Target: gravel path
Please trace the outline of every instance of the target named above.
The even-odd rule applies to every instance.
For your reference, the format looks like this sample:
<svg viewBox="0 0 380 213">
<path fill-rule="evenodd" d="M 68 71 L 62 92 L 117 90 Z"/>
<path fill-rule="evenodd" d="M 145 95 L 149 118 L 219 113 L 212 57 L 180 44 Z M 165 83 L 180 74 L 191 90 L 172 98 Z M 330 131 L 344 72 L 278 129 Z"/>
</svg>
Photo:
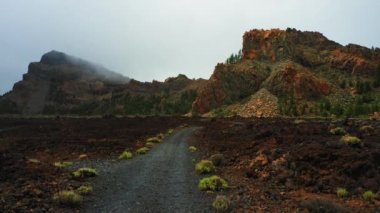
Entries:
<svg viewBox="0 0 380 213">
<path fill-rule="evenodd" d="M 84 204 L 83 212 L 170 212 L 212 212 L 209 198 L 203 193 L 198 190 L 197 185 L 199 178 L 194 171 L 193 156 L 188 150 L 188 146 L 187 141 L 198 128 L 186 128 L 175 132 L 147 154 L 142 156 L 138 156 L 131 160 L 127 160 L 118 162 L 106 161 L 97 161 L 87 162 L 87 165 L 93 166 L 100 171 L 100 176 L 94 179 L 94 194 Z"/>
</svg>

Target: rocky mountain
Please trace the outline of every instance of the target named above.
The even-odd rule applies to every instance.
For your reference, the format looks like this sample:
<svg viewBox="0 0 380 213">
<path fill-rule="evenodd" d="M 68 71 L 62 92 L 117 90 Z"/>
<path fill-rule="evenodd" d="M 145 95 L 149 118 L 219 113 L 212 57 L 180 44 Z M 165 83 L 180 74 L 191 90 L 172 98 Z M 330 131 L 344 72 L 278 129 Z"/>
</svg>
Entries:
<svg viewBox="0 0 380 213">
<path fill-rule="evenodd" d="M 380 104 L 380 92 L 379 88 L 380 76 L 380 49 L 376 48 L 371 49 L 357 45 L 351 44 L 344 46 L 328 39 L 319 32 L 304 32 L 289 28 L 285 30 L 276 29 L 268 30 L 252 30 L 245 33 L 243 37 L 243 47 L 240 54 L 232 55 L 224 64 L 218 64 L 208 82 L 201 88 L 192 108 L 192 114 L 230 115 L 253 116 L 272 116 L 280 114 L 289 115 L 365 115 L 379 110 Z"/>
<path fill-rule="evenodd" d="M 353 44 L 344 46 L 328 39 L 319 32 L 304 32 L 289 28 L 285 30 L 276 29 L 268 30 L 252 30 L 244 33 L 242 50 L 228 58 L 225 63 L 217 64 L 210 80 L 190 79 L 183 75 L 167 79 L 163 82 L 140 82 L 123 76 L 93 63 L 56 51 L 52 51 L 43 55 L 40 62 L 31 63 L 23 79 L 15 84 L 12 91 L 0 97 L 0 113 L 45 114 L 118 114 L 126 115 L 135 114 L 149 115 L 176 114 L 186 114 L 210 116 L 232 116 L 237 115 L 245 117 L 270 117 L 280 115 L 296 116 L 300 115 L 323 116 L 367 116 L 372 113 L 380 111 L 380 48 L 368 48 Z"/>
<path fill-rule="evenodd" d="M 140 82 L 123 76 L 117 73 L 111 71 L 101 66 L 61 52 L 52 51 L 43 55 L 40 62 L 31 63 L 28 68 L 28 72 L 24 75 L 22 80 L 16 83 L 11 91 L 0 98 L 0 113 L 45 114 L 111 114 L 115 113 L 120 114 L 184 114 L 190 110 L 198 89 L 200 85 L 205 81 L 201 79 L 195 80 L 189 79 L 184 75 L 168 79 L 164 82 L 152 81 L 154 82 Z"/>
</svg>

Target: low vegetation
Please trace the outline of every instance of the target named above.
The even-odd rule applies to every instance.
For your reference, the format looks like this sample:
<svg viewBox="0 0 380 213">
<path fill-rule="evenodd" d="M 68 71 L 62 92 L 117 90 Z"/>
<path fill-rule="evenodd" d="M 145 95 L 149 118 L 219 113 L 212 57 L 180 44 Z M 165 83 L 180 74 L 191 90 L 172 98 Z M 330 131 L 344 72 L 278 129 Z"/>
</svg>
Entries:
<svg viewBox="0 0 380 213">
<path fill-rule="evenodd" d="M 197 148 L 194 146 L 190 146 L 189 149 L 190 152 L 193 153 L 197 151 Z"/>
<path fill-rule="evenodd" d="M 31 158 L 33 159 L 28 159 L 28 163 L 35 164 L 40 164 L 41 162 L 37 159 Z"/>
<path fill-rule="evenodd" d="M 117 158 L 121 160 L 126 159 L 132 159 L 133 157 L 133 153 L 129 151 L 125 151 Z"/>
<path fill-rule="evenodd" d="M 137 150 L 136 151 L 137 154 L 140 155 L 146 154 L 150 149 L 146 147 L 141 147 L 143 148 L 140 148 Z"/>
<path fill-rule="evenodd" d="M 344 188 L 337 188 L 337 191 L 336 192 L 338 197 L 343 197 L 341 198 L 346 197 L 348 196 L 348 191 Z"/>
<path fill-rule="evenodd" d="M 230 205 L 230 202 L 226 196 L 218 195 L 213 202 L 212 205 L 217 212 L 223 212 L 228 210 Z"/>
<path fill-rule="evenodd" d="M 167 134 L 168 135 L 172 134 L 174 131 L 174 129 L 168 129 Z"/>
<path fill-rule="evenodd" d="M 358 145 L 362 142 L 361 141 L 358 137 L 349 135 L 344 135 L 346 136 L 341 136 L 343 137 L 339 140 L 342 142 L 348 145 Z"/>
<path fill-rule="evenodd" d="M 156 145 L 155 144 L 151 142 L 148 142 L 144 145 L 148 148 L 152 148 Z"/>
<path fill-rule="evenodd" d="M 375 193 L 374 193 L 371 191 L 367 191 L 365 192 L 364 192 L 362 196 L 364 200 L 368 201 L 372 201 L 374 200 L 376 196 Z"/>
<path fill-rule="evenodd" d="M 340 127 L 337 127 L 330 130 L 330 132 L 331 134 L 336 135 L 342 135 L 346 134 L 346 130 L 345 132 L 344 128 Z"/>
<path fill-rule="evenodd" d="M 77 170 L 72 173 L 73 177 L 77 178 L 81 178 L 92 177 L 98 176 L 98 173 L 95 169 L 91 168 L 81 168 Z"/>
<path fill-rule="evenodd" d="M 153 137 L 149 138 L 145 141 L 148 143 L 158 143 L 162 142 L 162 138 L 156 137 Z"/>
<path fill-rule="evenodd" d="M 359 131 L 364 134 L 366 135 L 370 135 L 374 132 L 374 128 L 373 127 L 369 125 L 365 125 L 365 126 L 360 127 Z"/>
<path fill-rule="evenodd" d="M 214 176 L 204 178 L 199 181 L 198 188 L 201 190 L 209 190 L 216 191 L 223 190 L 228 188 L 228 182 L 218 176 L 214 175 Z"/>
<path fill-rule="evenodd" d="M 53 199 L 57 202 L 63 205 L 74 206 L 80 205 L 82 202 L 82 196 L 77 193 L 74 191 L 69 191 L 65 190 L 65 191 L 58 192 L 58 193 L 54 195 Z"/>
<path fill-rule="evenodd" d="M 196 164 L 195 169 L 197 173 L 202 174 L 208 174 L 214 172 L 215 172 L 215 167 L 212 162 L 213 161 L 207 160 L 201 160 L 200 162 Z"/>
<path fill-rule="evenodd" d="M 93 191 L 93 187 L 88 185 L 83 185 L 79 187 L 76 191 L 79 195 L 87 195 L 92 193 Z"/>
<path fill-rule="evenodd" d="M 61 162 L 56 162 L 55 161 L 54 166 L 60 168 L 65 168 L 69 167 L 73 165 L 73 162 L 65 161 Z"/>
</svg>

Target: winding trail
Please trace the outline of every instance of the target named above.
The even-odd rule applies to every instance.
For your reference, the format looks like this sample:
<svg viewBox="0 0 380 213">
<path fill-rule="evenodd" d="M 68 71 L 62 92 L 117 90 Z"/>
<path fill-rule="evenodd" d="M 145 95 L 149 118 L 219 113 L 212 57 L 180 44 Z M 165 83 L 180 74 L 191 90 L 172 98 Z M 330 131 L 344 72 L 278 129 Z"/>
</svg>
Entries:
<svg viewBox="0 0 380 213">
<path fill-rule="evenodd" d="M 210 202 L 206 195 L 198 190 L 197 186 L 199 178 L 195 173 L 192 154 L 188 151 L 188 140 L 198 128 L 191 127 L 176 131 L 171 135 L 165 139 L 163 143 L 156 145 L 150 152 L 145 155 L 136 157 L 130 160 L 122 161 L 118 163 L 107 163 L 100 166 L 99 163 L 93 163 L 94 168 L 104 167 L 100 169 L 101 175 L 94 180 L 94 192 L 81 211 L 86 212 L 172 212 L 211 212 Z"/>
</svg>

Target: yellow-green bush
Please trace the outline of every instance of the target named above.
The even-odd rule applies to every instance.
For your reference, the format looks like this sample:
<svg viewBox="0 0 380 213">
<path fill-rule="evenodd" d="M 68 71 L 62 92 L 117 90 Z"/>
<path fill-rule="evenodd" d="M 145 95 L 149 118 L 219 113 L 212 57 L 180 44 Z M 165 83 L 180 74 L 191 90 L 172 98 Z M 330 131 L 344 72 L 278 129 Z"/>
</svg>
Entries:
<svg viewBox="0 0 380 213">
<path fill-rule="evenodd" d="M 155 144 L 151 142 L 148 142 L 144 145 L 148 148 L 152 148 L 156 145 Z"/>
<path fill-rule="evenodd" d="M 196 164 L 195 169 L 197 173 L 202 174 L 206 174 L 210 173 L 215 172 L 215 167 L 212 162 L 213 161 L 207 160 L 202 160 Z"/>
<path fill-rule="evenodd" d="M 59 168 L 65 168 L 73 165 L 73 162 L 64 161 L 62 162 L 55 162 L 54 165 L 55 166 Z"/>
<path fill-rule="evenodd" d="M 230 203 L 230 202 L 226 196 L 218 195 L 213 202 L 212 205 L 218 213 L 219 212 L 223 212 L 229 209 Z"/>
<path fill-rule="evenodd" d="M 194 146 L 190 146 L 189 149 L 189 151 L 193 153 L 197 151 L 197 148 Z"/>
<path fill-rule="evenodd" d="M 347 197 L 348 193 L 348 191 L 344 188 L 337 188 L 337 191 L 336 192 L 338 197 Z"/>
<path fill-rule="evenodd" d="M 80 178 L 93 177 L 98 176 L 98 173 L 95 169 L 91 168 L 81 168 L 77 170 L 72 173 L 72 175 L 76 178 Z"/>
<path fill-rule="evenodd" d="M 88 185 L 83 185 L 79 187 L 76 191 L 78 194 L 83 195 L 87 195 L 93 192 L 93 187 Z"/>
<path fill-rule="evenodd" d="M 132 159 L 133 157 L 133 153 L 129 151 L 125 151 L 118 157 L 120 160 L 125 159 Z"/>
<path fill-rule="evenodd" d="M 332 134 L 337 135 L 342 135 L 346 134 L 346 131 L 341 127 L 337 127 L 330 130 L 331 135 Z"/>
<path fill-rule="evenodd" d="M 151 143 L 159 143 L 163 141 L 159 138 L 157 137 L 150 137 L 152 138 L 148 138 L 146 141 L 146 142 Z"/>
<path fill-rule="evenodd" d="M 218 176 L 214 175 L 214 176 L 204 178 L 199 181 L 198 188 L 201 190 L 213 190 L 211 191 L 227 189 L 228 187 L 228 182 Z"/>
<path fill-rule="evenodd" d="M 344 135 L 346 136 L 341 136 L 343 137 L 339 140 L 342 142 L 349 145 L 357 145 L 361 143 L 361 141 L 358 137 L 349 135 Z"/>
<path fill-rule="evenodd" d="M 371 191 L 368 191 L 364 192 L 362 196 L 364 200 L 369 201 L 373 201 L 376 196 L 375 193 L 374 193 Z"/>
<path fill-rule="evenodd" d="M 149 150 L 149 148 L 145 147 L 141 147 L 143 148 L 140 148 L 135 152 L 140 155 L 146 154 Z"/>
<path fill-rule="evenodd" d="M 61 204 L 66 205 L 74 206 L 78 205 L 82 203 L 82 196 L 73 191 L 69 191 L 65 190 L 65 191 L 58 192 L 58 193 L 54 195 L 53 199 L 57 202 Z"/>
</svg>

